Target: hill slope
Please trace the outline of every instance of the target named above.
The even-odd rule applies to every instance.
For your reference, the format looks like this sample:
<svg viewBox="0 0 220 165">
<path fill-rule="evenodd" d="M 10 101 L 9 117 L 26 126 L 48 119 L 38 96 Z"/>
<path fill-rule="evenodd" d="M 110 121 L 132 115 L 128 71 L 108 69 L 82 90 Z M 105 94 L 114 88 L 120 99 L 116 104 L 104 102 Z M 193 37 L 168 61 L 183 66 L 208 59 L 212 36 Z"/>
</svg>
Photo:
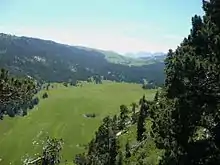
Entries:
<svg viewBox="0 0 220 165">
<path fill-rule="evenodd" d="M 163 83 L 164 77 L 163 69 L 165 64 L 162 62 L 156 62 L 152 64 L 139 66 L 130 66 L 132 62 L 127 63 L 122 61 L 128 60 L 125 57 L 121 62 L 116 62 L 113 60 L 108 60 L 109 53 L 101 51 L 95 49 L 85 48 L 83 49 L 78 47 L 65 45 L 56 43 L 52 41 L 43 40 L 34 38 L 24 37 L 20 37 L 4 34 L 0 34 L 0 67 L 8 68 L 11 73 L 18 75 L 28 75 L 35 78 L 39 80 L 51 81 L 60 82 L 65 81 L 86 80 L 87 78 L 96 74 L 103 76 L 107 79 L 112 80 L 118 81 L 135 82 L 141 82 L 143 78 L 156 81 L 156 82 Z M 144 65 L 146 60 L 139 59 Z M 121 57 L 114 54 L 117 58 Z"/>
<path fill-rule="evenodd" d="M 106 60 L 111 63 L 124 65 L 133 66 L 140 66 L 147 65 L 151 63 L 151 61 L 147 59 L 144 59 L 132 57 L 122 55 L 113 51 L 109 51 L 97 49 L 89 48 L 78 46 L 76 47 L 82 49 L 86 50 L 90 50 L 97 51 L 103 54 Z M 157 61 L 155 62 L 159 62 L 161 61 Z"/>
</svg>

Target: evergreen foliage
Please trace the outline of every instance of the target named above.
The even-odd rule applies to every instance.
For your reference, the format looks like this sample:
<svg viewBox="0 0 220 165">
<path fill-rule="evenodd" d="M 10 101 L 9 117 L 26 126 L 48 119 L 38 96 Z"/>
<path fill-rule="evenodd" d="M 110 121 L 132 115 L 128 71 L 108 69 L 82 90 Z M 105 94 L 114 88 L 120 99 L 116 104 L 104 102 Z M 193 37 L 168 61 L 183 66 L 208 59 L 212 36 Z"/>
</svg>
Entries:
<svg viewBox="0 0 220 165">
<path fill-rule="evenodd" d="M 121 130 L 125 128 L 126 124 L 126 123 L 129 119 L 128 113 L 129 113 L 128 107 L 125 105 L 121 105 L 120 108 L 120 115 L 119 119 L 120 117 L 119 124 L 119 129 Z"/>
<path fill-rule="evenodd" d="M 123 155 L 121 151 L 120 150 L 118 158 L 117 165 L 123 165 Z"/>
<path fill-rule="evenodd" d="M 61 139 L 52 138 L 48 138 L 46 141 L 46 143 L 43 149 L 42 158 L 42 165 L 54 165 L 59 164 L 61 160 L 61 156 L 60 153 L 62 149 L 63 145 L 63 140 Z"/>
<path fill-rule="evenodd" d="M 43 99 L 48 98 L 48 95 L 46 91 L 42 96 Z"/>
<path fill-rule="evenodd" d="M 167 57 L 165 61 L 166 69 L 165 68 L 166 75 L 165 88 L 160 95 L 160 98 L 157 103 L 153 107 L 154 111 L 152 115 L 154 122 L 153 128 L 156 135 L 156 141 L 159 148 L 165 149 L 165 154 L 160 164 L 169 165 L 183 164 L 192 165 L 201 164 L 208 165 L 220 163 L 219 127 L 220 123 L 219 113 L 220 101 L 220 86 L 219 82 L 220 74 L 220 29 L 219 18 L 220 8 L 219 1 L 215 0 L 211 0 L 209 1 L 203 1 L 203 7 L 205 14 L 203 18 L 197 15 L 192 18 L 192 27 L 189 34 L 175 51 L 169 50 Z"/>
<path fill-rule="evenodd" d="M 139 141 L 143 140 L 144 136 L 145 128 L 145 120 L 147 116 L 147 112 L 149 108 L 149 107 L 145 98 L 145 96 L 143 96 L 143 97 L 140 101 L 141 106 L 138 118 L 137 125 L 137 140 Z"/>
<path fill-rule="evenodd" d="M 0 118 L 3 119 L 3 114 L 7 114 L 11 117 L 15 117 L 14 116 L 19 114 L 24 113 L 26 114 L 27 109 L 30 105 L 32 100 L 32 98 L 36 92 L 36 84 L 30 79 L 21 79 L 12 77 L 8 74 L 10 73 L 4 69 L 1 69 L 0 74 Z"/>
<path fill-rule="evenodd" d="M 84 165 L 94 165 L 92 164 L 101 165 L 107 165 L 111 164 L 112 165 L 116 165 L 117 161 L 117 157 L 119 148 L 118 142 L 116 138 L 116 133 L 115 122 L 114 124 L 115 118 L 114 120 L 112 119 L 108 116 L 103 119 L 103 123 L 102 124 L 99 128 L 95 135 L 95 138 L 91 140 L 89 144 L 88 151 L 86 154 L 81 154 L 76 156 L 75 160 L 75 164 L 76 163 L 80 165 L 84 163 L 86 164 Z"/>
<path fill-rule="evenodd" d="M 129 142 L 127 141 L 125 148 L 126 153 L 125 154 L 126 159 L 127 158 L 131 157 L 130 146 Z"/>
</svg>

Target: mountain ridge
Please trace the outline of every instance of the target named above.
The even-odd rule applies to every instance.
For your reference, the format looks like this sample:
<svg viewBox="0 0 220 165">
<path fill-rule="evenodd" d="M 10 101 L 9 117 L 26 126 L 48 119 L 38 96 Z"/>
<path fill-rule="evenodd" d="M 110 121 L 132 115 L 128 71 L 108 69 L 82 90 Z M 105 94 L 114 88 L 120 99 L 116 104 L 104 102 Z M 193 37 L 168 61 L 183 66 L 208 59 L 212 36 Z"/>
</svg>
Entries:
<svg viewBox="0 0 220 165">
<path fill-rule="evenodd" d="M 141 82 L 144 78 L 157 81 L 162 82 L 164 78 L 163 74 L 164 63 L 159 61 L 150 64 L 145 59 L 133 61 L 133 59 L 127 58 L 118 54 L 107 51 L 103 51 L 91 48 L 73 46 L 55 42 L 54 41 L 24 36 L 20 37 L 13 35 L 9 35 L 2 33 L 0 35 L 0 67 L 6 68 L 15 75 L 27 75 L 40 80 L 57 82 L 66 81 L 86 80 L 88 78 L 95 75 L 103 76 L 107 79 L 116 81 L 137 82 Z M 109 60 L 112 56 L 116 57 L 116 60 Z M 154 74 L 160 74 L 156 79 Z"/>
<path fill-rule="evenodd" d="M 166 53 L 162 52 L 149 52 L 145 51 L 147 52 L 143 51 L 139 51 L 141 52 L 133 53 L 126 53 L 125 56 L 130 57 L 136 58 L 151 57 L 162 56 L 166 56 Z"/>
</svg>

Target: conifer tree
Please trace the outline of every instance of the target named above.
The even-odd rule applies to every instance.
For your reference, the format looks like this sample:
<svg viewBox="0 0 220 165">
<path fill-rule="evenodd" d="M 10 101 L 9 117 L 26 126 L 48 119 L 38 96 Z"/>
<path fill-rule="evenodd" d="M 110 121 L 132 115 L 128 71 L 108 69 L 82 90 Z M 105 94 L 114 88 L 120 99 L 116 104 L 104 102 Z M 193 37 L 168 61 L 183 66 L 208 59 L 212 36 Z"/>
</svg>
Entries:
<svg viewBox="0 0 220 165">
<path fill-rule="evenodd" d="M 123 155 L 121 151 L 120 150 L 118 158 L 117 165 L 123 165 Z"/>
<path fill-rule="evenodd" d="M 129 119 L 128 112 L 129 114 L 129 111 L 126 105 L 121 105 L 120 108 L 120 119 L 119 123 L 120 121 L 119 125 L 119 129 L 121 130 L 125 128 L 127 120 Z"/>
<path fill-rule="evenodd" d="M 113 119 L 112 119 L 108 116 L 103 119 L 103 122 L 96 133 L 95 137 L 89 144 L 88 152 L 83 157 L 83 161 L 86 159 L 86 165 L 94 165 L 92 164 L 101 165 L 107 165 L 111 164 L 114 165 L 118 162 L 116 160 L 118 153 L 119 147 L 116 135 L 116 132 L 113 127 Z M 77 161 L 79 160 L 78 158 L 82 155 L 78 155 L 76 159 L 77 160 L 76 163 L 80 164 L 81 161 Z"/>
<path fill-rule="evenodd" d="M 112 121 L 112 128 L 115 134 L 116 132 L 117 134 L 118 128 L 118 119 L 117 115 L 114 115 Z"/>
<path fill-rule="evenodd" d="M 157 91 L 154 98 L 154 101 L 158 101 L 159 94 L 158 91 Z"/>
<path fill-rule="evenodd" d="M 0 74 L 0 117 L 2 120 L 4 111 L 9 112 L 9 111 L 13 113 L 10 114 L 16 115 L 19 111 L 15 111 L 18 109 L 21 109 L 22 106 L 22 108 L 27 107 L 27 104 L 31 102 L 33 96 L 36 91 L 35 85 L 33 81 L 30 79 L 20 79 L 9 76 L 9 72 L 4 69 L 1 69 Z"/>
<path fill-rule="evenodd" d="M 219 110 L 220 104 L 220 71 L 219 67 L 220 61 L 220 36 L 219 17 L 217 18 L 220 8 L 219 1 L 215 0 L 205 1 L 203 6 L 206 15 L 202 18 L 196 15 L 192 18 L 192 28 L 188 37 L 184 39 L 178 48 L 174 52 L 169 51 L 166 61 L 166 79 L 164 97 L 160 100 L 157 113 L 154 118 L 153 128 L 158 137 L 156 138 L 157 146 L 166 150 L 164 157 L 161 164 L 185 164 L 189 165 L 202 164 L 220 164 L 220 158 L 219 134 L 220 116 Z M 201 138 L 196 135 L 198 133 L 206 135 Z"/>
<path fill-rule="evenodd" d="M 46 141 L 46 143 L 43 149 L 42 158 L 42 165 L 53 165 L 60 164 L 61 160 L 61 153 L 60 153 L 62 149 L 63 145 L 63 143 L 62 139 L 50 138 L 49 137 Z"/>
<path fill-rule="evenodd" d="M 116 138 L 116 134 L 112 132 L 110 133 L 109 142 L 110 142 L 109 145 L 110 145 L 109 150 L 109 164 L 114 165 L 116 165 L 117 162 L 116 161 L 117 156 L 119 148 L 119 146 Z"/>
<path fill-rule="evenodd" d="M 129 142 L 127 141 L 125 148 L 126 151 L 125 156 L 127 158 L 131 157 L 130 146 Z"/>
<path fill-rule="evenodd" d="M 145 97 L 144 95 L 141 101 L 140 100 L 141 106 L 138 119 L 137 126 L 137 140 L 139 141 L 143 140 L 144 136 L 144 133 L 146 129 L 145 128 L 145 121 L 148 109 L 148 107 L 147 103 L 145 99 Z"/>
<path fill-rule="evenodd" d="M 135 114 L 136 113 L 136 109 L 138 106 L 134 101 L 131 105 L 132 107 L 132 113 Z"/>
</svg>

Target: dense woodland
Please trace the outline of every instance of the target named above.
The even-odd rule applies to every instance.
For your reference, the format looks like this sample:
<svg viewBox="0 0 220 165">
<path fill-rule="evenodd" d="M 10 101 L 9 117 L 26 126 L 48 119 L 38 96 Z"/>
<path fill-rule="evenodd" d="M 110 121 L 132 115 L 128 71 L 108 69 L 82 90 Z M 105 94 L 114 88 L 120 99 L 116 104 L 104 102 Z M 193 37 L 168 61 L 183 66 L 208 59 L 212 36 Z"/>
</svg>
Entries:
<svg viewBox="0 0 220 165">
<path fill-rule="evenodd" d="M 78 80 L 86 80 L 90 77 L 95 75 L 99 75 L 104 77 L 104 79 L 116 81 L 120 81 L 141 83 L 145 79 L 152 81 L 158 84 L 163 84 L 164 80 L 164 63 L 159 60 L 147 65 L 140 66 L 120 65 L 122 64 L 113 63 L 105 58 L 106 54 L 110 54 L 110 52 L 104 51 L 99 51 L 95 49 L 84 48 L 80 48 L 75 46 L 70 46 L 56 43 L 52 41 L 43 40 L 34 38 L 22 37 L 18 37 L 5 34 L 0 34 L 0 66 L 8 70 L 15 75 L 20 75 L 31 76 L 39 81 L 54 82 L 71 82 L 75 83 L 77 79 Z M 121 56 L 115 55 L 120 60 Z"/>
<path fill-rule="evenodd" d="M 123 105 L 120 108 L 120 114 L 113 117 L 106 117 L 96 132 L 94 137 L 88 145 L 86 152 L 78 155 L 73 159 L 74 163 L 81 165 L 108 165 L 135 164 L 142 165 L 146 164 L 175 165 L 213 165 L 220 164 L 220 115 L 219 111 L 220 105 L 220 28 L 220 1 L 216 0 L 203 1 L 203 7 L 205 14 L 203 17 L 196 15 L 192 18 L 192 27 L 188 36 L 181 43 L 176 50 L 169 50 L 165 63 L 165 70 L 166 76 L 164 88 L 157 91 L 154 101 L 149 102 L 144 97 L 140 99 L 139 105 L 140 105 L 139 111 L 135 113 L 136 103 L 132 104 L 134 112 L 133 120 L 128 117 L 128 108 Z M 7 104 L 9 103 L 21 103 L 28 92 L 32 93 L 32 88 L 27 85 L 17 87 L 14 79 L 8 79 L 2 71 L 1 80 L 1 103 Z M 61 160 L 60 154 L 62 147 L 62 141 L 55 139 L 48 139 L 46 146 L 43 150 L 40 160 L 40 164 L 59 164 Z M 124 150 L 119 147 L 118 142 L 117 133 L 125 128 L 130 124 L 137 126 L 137 140 L 140 146 L 133 153 L 128 142 Z M 163 155 L 156 155 L 155 161 L 149 162 L 149 156 L 145 153 L 149 153 L 147 145 L 153 140 L 157 150 L 163 151 Z M 146 123 L 150 121 L 152 123 L 151 127 L 152 131 L 148 133 L 146 127 Z M 130 159 L 135 155 L 135 159 Z"/>
</svg>

